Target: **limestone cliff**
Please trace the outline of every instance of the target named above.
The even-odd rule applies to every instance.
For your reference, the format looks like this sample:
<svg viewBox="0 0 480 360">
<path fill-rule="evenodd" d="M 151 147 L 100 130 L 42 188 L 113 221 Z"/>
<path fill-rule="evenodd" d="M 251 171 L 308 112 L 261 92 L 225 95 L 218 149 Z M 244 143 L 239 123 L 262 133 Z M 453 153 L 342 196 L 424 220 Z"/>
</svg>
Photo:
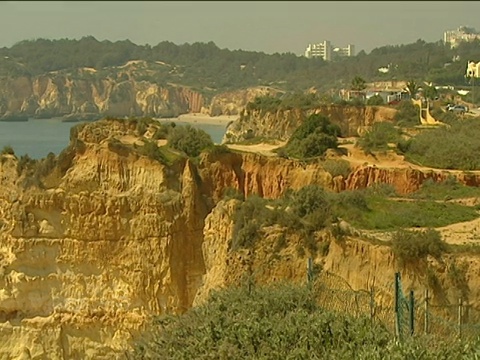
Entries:
<svg viewBox="0 0 480 360">
<path fill-rule="evenodd" d="M 199 93 L 184 87 L 168 85 L 161 85 L 145 81 L 140 81 L 119 75 L 119 78 L 111 77 L 73 76 L 69 74 L 51 73 L 35 77 L 23 77 L 2 79 L 0 86 L 0 117 L 6 115 L 23 115 L 48 118 L 68 115 L 72 117 L 89 115 L 114 116 L 122 117 L 133 116 L 173 117 L 183 113 L 194 112 L 200 112 L 204 104 L 203 96 Z"/>
<path fill-rule="evenodd" d="M 275 96 L 283 92 L 283 91 L 269 87 L 263 86 L 255 87 L 234 91 L 219 94 L 214 96 L 209 106 L 205 111 L 209 116 L 230 115 L 238 115 L 242 113 L 247 104 L 252 101 L 258 96 Z"/>
<path fill-rule="evenodd" d="M 357 136 L 362 132 L 364 128 L 372 125 L 373 123 L 383 121 L 392 121 L 396 110 L 391 108 L 378 106 L 357 106 L 325 105 L 315 109 L 304 111 L 299 109 L 285 110 L 279 110 L 275 112 L 267 112 L 260 110 L 254 110 L 252 111 L 244 110 L 238 120 L 228 126 L 223 142 L 234 143 L 248 138 L 255 137 L 273 138 L 283 140 L 287 140 L 301 123 L 312 114 L 322 114 L 328 117 L 332 123 L 339 125 L 344 137 Z"/>
<path fill-rule="evenodd" d="M 400 174 L 370 167 L 358 167 L 347 179 L 334 178 L 317 164 L 303 164 L 290 160 L 243 153 L 205 153 L 195 162 L 180 157 L 170 166 L 136 152 L 134 145 L 121 152 L 112 147 L 112 139 L 142 138 L 130 121 L 104 120 L 75 127 L 69 147 L 49 166 L 43 162 L 36 165 L 41 171 L 30 173 L 22 170 L 19 160 L 9 154 L 0 157 L 0 359 L 70 359 L 75 358 L 120 359 L 151 316 L 168 312 L 179 313 L 204 300 L 211 289 L 241 281 L 245 272 L 253 272 L 259 282 L 289 279 L 300 281 L 305 278 L 305 254 L 300 254 L 296 246 L 301 239 L 294 234 L 287 238 L 287 245 L 278 252 L 272 250 L 283 230 L 275 227 L 265 230 L 265 239 L 252 251 L 230 251 L 234 202 L 220 201 L 226 188 L 236 188 L 246 195 L 253 194 L 275 199 L 290 188 L 297 189 L 313 183 L 337 190 L 367 186 L 375 182 L 393 182 Z M 392 256 L 388 248 L 350 238 L 344 247 L 332 244 L 327 255 L 314 259 L 358 288 L 366 287 L 374 279 L 380 287 L 392 278 Z M 409 191 L 429 177 L 404 170 L 404 181 L 398 185 Z M 331 235 L 319 233 L 318 242 L 332 241 Z M 472 289 L 471 302 L 475 304 L 480 295 Z M 470 266 L 469 281 L 474 281 L 475 266 Z M 414 275 L 408 273 L 407 278 L 419 284 Z"/>
</svg>

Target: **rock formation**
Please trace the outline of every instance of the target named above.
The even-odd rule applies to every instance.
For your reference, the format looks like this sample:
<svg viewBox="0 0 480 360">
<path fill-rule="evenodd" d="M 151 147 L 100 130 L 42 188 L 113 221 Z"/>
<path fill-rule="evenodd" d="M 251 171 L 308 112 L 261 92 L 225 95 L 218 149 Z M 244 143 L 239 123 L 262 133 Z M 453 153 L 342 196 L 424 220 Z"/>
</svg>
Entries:
<svg viewBox="0 0 480 360">
<path fill-rule="evenodd" d="M 56 159 L 53 168 L 45 162 L 37 163 L 37 173 L 21 171 L 20 160 L 11 155 L 2 155 L 0 159 L 0 358 L 5 359 L 37 358 L 60 359 L 84 358 L 107 359 L 124 358 L 124 352 L 140 332 L 145 330 L 146 322 L 151 316 L 167 313 L 180 313 L 205 300 L 209 290 L 241 281 L 250 271 L 259 283 L 283 279 L 304 281 L 306 254 L 299 254 L 296 247 L 300 239 L 295 234 L 287 239 L 287 245 L 275 257 L 272 248 L 283 230 L 272 227 L 254 250 L 231 252 L 230 247 L 235 200 L 225 201 L 221 197 L 227 188 L 234 188 L 246 195 L 253 194 L 276 199 L 288 189 L 298 189 L 309 184 L 318 184 L 336 191 L 367 186 L 380 182 L 392 183 L 404 192 L 412 191 L 428 178 L 442 175 L 411 170 L 381 170 L 366 166 L 354 170 L 347 179 L 333 177 L 317 164 L 306 165 L 291 160 L 244 153 L 203 153 L 197 163 L 181 157 L 170 167 L 135 151 L 114 151 L 111 138 L 121 139 L 127 136 L 141 137 L 130 121 L 104 120 L 77 126 L 73 132 L 70 146 Z M 357 288 L 367 287 L 374 279 L 380 288 L 391 281 L 393 259 L 389 247 L 376 245 L 351 238 L 343 245 L 339 245 L 327 233 L 318 235 L 318 242 L 332 241 L 328 253 L 315 258 L 315 262 L 342 277 Z M 420 279 L 405 270 L 406 280 L 419 287 Z M 477 184 L 479 176 L 471 175 L 463 181 Z M 476 305 L 480 294 L 472 289 L 471 300 Z M 469 275 L 479 270 L 472 264 Z"/>
<path fill-rule="evenodd" d="M 259 137 L 286 140 L 290 137 L 295 129 L 307 118 L 312 114 L 322 114 L 328 117 L 331 122 L 340 126 L 343 137 L 357 136 L 367 127 L 371 126 L 373 123 L 383 121 L 393 121 L 396 110 L 392 108 L 377 106 L 354 106 L 332 105 L 325 105 L 315 109 L 304 111 L 300 109 L 284 110 L 279 110 L 275 112 L 267 112 L 260 110 L 249 111 L 245 109 L 238 120 L 234 122 L 228 127 L 223 141 L 233 143 L 244 140 L 248 137 Z"/>
</svg>

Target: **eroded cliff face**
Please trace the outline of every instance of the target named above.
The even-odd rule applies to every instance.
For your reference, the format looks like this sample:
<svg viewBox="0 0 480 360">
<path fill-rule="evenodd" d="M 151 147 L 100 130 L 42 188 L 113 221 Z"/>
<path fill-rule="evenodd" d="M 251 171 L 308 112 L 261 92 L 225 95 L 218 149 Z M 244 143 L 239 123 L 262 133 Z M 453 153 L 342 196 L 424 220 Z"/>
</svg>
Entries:
<svg viewBox="0 0 480 360">
<path fill-rule="evenodd" d="M 313 114 L 321 114 L 327 116 L 331 122 L 340 126 L 343 137 L 358 136 L 367 127 L 376 122 L 385 121 L 393 121 L 396 110 L 391 108 L 378 106 L 355 106 L 325 105 L 315 109 L 304 111 L 300 109 L 284 110 L 279 110 L 275 112 L 266 112 L 259 110 L 248 111 L 244 110 L 239 119 L 234 122 L 228 127 L 223 141 L 229 143 L 233 143 L 253 137 L 261 137 L 288 140 L 292 134 L 303 122 L 307 118 Z"/>
<path fill-rule="evenodd" d="M 211 289 L 242 281 L 245 273 L 255 273 L 258 283 L 290 278 L 298 282 L 304 279 L 306 254 L 299 254 L 297 247 L 301 239 L 294 234 L 287 237 L 287 244 L 278 251 L 274 250 L 283 230 L 275 227 L 265 230 L 265 238 L 252 250 L 230 251 L 235 202 L 220 201 L 226 188 L 236 188 L 246 195 L 255 194 L 269 198 L 278 198 L 289 188 L 298 189 L 309 184 L 318 184 L 337 191 L 370 185 L 374 182 L 389 182 L 399 178 L 399 173 L 361 166 L 346 179 L 334 178 L 317 164 L 302 164 L 290 160 L 243 153 L 204 153 L 197 163 L 182 158 L 169 167 L 134 151 L 113 151 L 110 146 L 112 138 L 139 137 L 129 121 L 102 120 L 77 127 L 68 149 L 58 157 L 55 167 L 35 181 L 18 172 L 19 160 L 9 154 L 0 157 L 0 357 L 4 359 L 63 359 L 80 358 L 113 359 L 122 358 L 136 336 L 145 329 L 145 321 L 153 315 L 182 312 L 205 299 Z M 332 244 L 327 255 L 314 260 L 359 288 L 367 286 L 375 276 L 377 285 L 391 280 L 392 256 L 387 248 L 351 239 L 343 247 Z M 429 177 L 405 172 L 405 181 L 399 185 L 407 192 Z M 331 235 L 319 233 L 318 242 L 331 241 Z"/>
<path fill-rule="evenodd" d="M 258 96 L 276 96 L 281 93 L 283 93 L 283 91 L 274 88 L 263 86 L 255 87 L 234 91 L 224 93 L 214 96 L 208 108 L 206 108 L 204 112 L 211 116 L 228 115 L 239 115 L 244 109 L 247 104 L 252 101 Z"/>
<path fill-rule="evenodd" d="M 404 291 L 414 290 L 417 295 L 417 299 L 421 299 L 426 288 L 430 289 L 430 305 L 456 304 L 460 296 L 475 309 L 480 308 L 480 292 L 478 276 L 480 265 L 478 254 L 449 254 L 439 260 L 429 257 L 414 264 L 404 265 L 397 261 L 390 246 L 369 242 L 360 233 L 347 235 L 340 239 L 334 237 L 330 231 L 319 231 L 314 235 L 317 247 L 325 249 L 314 253 L 305 248 L 302 237 L 285 228 L 276 225 L 261 229 L 262 233 L 251 248 L 232 250 L 233 219 L 237 200 L 220 201 L 205 220 L 203 251 L 206 270 L 204 281 L 197 294 L 194 305 L 203 303 L 212 289 L 245 283 L 267 284 L 277 281 L 287 280 L 299 283 L 305 283 L 307 278 L 307 259 L 311 257 L 315 266 L 321 269 L 321 274 L 330 274 L 321 278 L 333 289 L 370 291 L 374 288 L 375 302 L 378 307 L 378 318 L 389 323 L 393 319 L 381 316 L 385 309 L 393 309 L 394 303 L 393 280 L 396 272 L 400 272 Z M 450 269 L 454 266 L 464 266 L 463 284 L 454 278 Z M 334 308 L 342 308 L 343 299 L 328 299 L 328 303 Z"/>
<path fill-rule="evenodd" d="M 200 112 L 204 104 L 203 95 L 187 88 L 167 85 L 163 86 L 145 81 L 137 81 L 129 78 L 126 74 L 117 78 L 106 77 L 101 79 L 96 77 L 73 77 L 69 75 L 52 73 L 32 78 L 28 77 L 10 78 L 2 79 L 0 86 L 0 116 L 7 115 L 24 115 L 42 117 L 58 117 L 66 115 L 77 116 L 95 115 L 110 116 L 136 116 L 173 117 L 183 113 Z"/>
</svg>

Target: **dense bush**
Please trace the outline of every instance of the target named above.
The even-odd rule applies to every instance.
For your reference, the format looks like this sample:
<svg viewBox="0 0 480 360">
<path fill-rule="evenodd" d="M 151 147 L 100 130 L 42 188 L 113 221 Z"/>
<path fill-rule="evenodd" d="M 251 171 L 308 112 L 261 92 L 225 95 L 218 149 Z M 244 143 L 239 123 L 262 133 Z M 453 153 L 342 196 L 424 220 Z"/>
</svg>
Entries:
<svg viewBox="0 0 480 360">
<path fill-rule="evenodd" d="M 11 155 L 15 155 L 14 149 L 9 145 L 5 145 L 7 146 L 4 146 L 1 152 L 2 155 L 6 154 Z"/>
<path fill-rule="evenodd" d="M 424 231 L 409 231 L 403 230 L 395 232 L 392 238 L 392 249 L 395 256 L 401 264 L 405 265 L 410 263 L 414 263 L 421 259 L 425 259 L 428 254 L 439 260 L 441 256 L 446 249 L 446 245 L 443 241 L 439 232 L 433 229 L 429 229 Z"/>
<path fill-rule="evenodd" d="M 339 126 L 332 124 L 329 119 L 322 115 L 316 114 L 309 116 L 294 132 L 283 149 L 281 154 L 291 157 L 302 158 L 309 158 L 324 155 L 327 149 L 336 149 L 338 145 L 337 137 L 341 135 L 341 132 Z"/>
<path fill-rule="evenodd" d="M 405 127 L 410 126 L 420 125 L 420 110 L 418 106 L 413 104 L 411 100 L 402 100 L 397 106 L 397 111 L 394 116 L 394 120 L 396 121 L 397 125 Z"/>
<path fill-rule="evenodd" d="M 274 360 L 281 359 L 367 359 L 378 360 L 387 358 L 392 360 L 409 359 L 437 360 L 442 359 L 474 359 L 478 349 L 478 341 L 471 343 L 460 341 L 446 343 L 440 342 L 431 343 L 421 338 L 411 338 L 402 343 L 398 343 L 385 327 L 365 317 L 354 318 L 348 314 L 329 311 L 318 305 L 312 292 L 305 287 L 284 284 L 261 287 L 244 285 L 213 292 L 205 304 L 193 308 L 179 316 L 162 316 L 155 319 L 143 337 L 137 339 L 131 357 L 142 359 L 217 359 L 221 360 L 252 359 Z"/>
<path fill-rule="evenodd" d="M 399 130 L 394 127 L 394 125 L 388 122 L 378 122 L 373 124 L 372 128 L 359 138 L 356 145 L 363 149 L 365 153 L 370 153 L 374 151 L 382 151 L 389 149 L 389 144 L 391 143 L 395 144 L 401 140 L 401 134 Z"/>
<path fill-rule="evenodd" d="M 478 155 L 480 151 L 480 123 L 477 118 L 453 123 L 450 127 L 444 126 L 423 131 L 409 140 L 408 144 L 403 149 L 407 160 L 426 166 L 443 169 L 476 170 L 480 170 L 480 158 Z"/>
<path fill-rule="evenodd" d="M 214 144 L 209 134 L 204 131 L 205 130 L 195 128 L 189 125 L 184 126 L 176 126 L 170 130 L 167 138 L 169 146 L 184 153 L 190 157 L 196 157 L 204 150 L 209 147 L 212 147 Z"/>
<path fill-rule="evenodd" d="M 374 106 L 383 105 L 384 103 L 384 102 L 383 98 L 379 95 L 374 95 L 367 100 L 367 105 Z"/>
<path fill-rule="evenodd" d="M 323 169 L 332 175 L 332 177 L 341 176 L 346 179 L 351 172 L 352 170 L 350 163 L 346 160 L 342 160 L 326 159 L 322 164 Z"/>
<path fill-rule="evenodd" d="M 144 145 L 137 148 L 140 154 L 144 155 L 150 158 L 158 161 L 162 163 L 163 164 L 168 164 L 169 162 L 165 155 L 159 147 L 155 141 L 145 140 L 144 141 Z"/>
</svg>

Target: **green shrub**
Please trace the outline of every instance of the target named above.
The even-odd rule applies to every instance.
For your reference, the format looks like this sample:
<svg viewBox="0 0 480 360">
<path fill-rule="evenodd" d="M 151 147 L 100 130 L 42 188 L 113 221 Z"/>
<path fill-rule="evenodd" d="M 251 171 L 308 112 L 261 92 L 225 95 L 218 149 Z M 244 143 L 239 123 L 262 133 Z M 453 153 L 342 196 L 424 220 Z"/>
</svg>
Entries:
<svg viewBox="0 0 480 360">
<path fill-rule="evenodd" d="M 418 106 L 413 104 L 411 100 L 402 100 L 397 106 L 397 112 L 394 116 L 394 120 L 396 121 L 397 125 L 405 127 L 406 126 L 420 125 L 420 110 Z"/>
<path fill-rule="evenodd" d="M 226 200 L 231 199 L 235 199 L 243 201 L 245 200 L 245 197 L 243 193 L 239 190 L 231 187 L 227 187 L 223 192 L 223 194 L 222 198 Z"/>
<path fill-rule="evenodd" d="M 291 205 L 292 212 L 297 216 L 303 220 L 304 225 L 313 230 L 318 230 L 323 228 L 328 225 L 328 224 L 331 219 L 331 204 L 327 195 L 321 187 L 314 185 L 309 185 L 302 188 L 295 193 L 292 198 Z"/>
<path fill-rule="evenodd" d="M 392 241 L 392 249 L 396 258 L 398 259 L 400 263 L 404 265 L 414 263 L 420 260 L 425 259 L 427 255 L 431 255 L 438 260 L 446 250 L 446 245 L 443 241 L 439 232 L 433 229 L 429 229 L 424 231 L 412 231 L 400 230 L 393 234 Z"/>
<path fill-rule="evenodd" d="M 405 158 L 409 161 L 425 166 L 442 169 L 471 170 L 480 170 L 480 157 L 478 157 L 478 152 L 480 148 L 480 124 L 477 119 L 469 120 L 465 119 L 464 121 L 453 124 L 448 127 L 444 126 L 432 129 L 426 129 L 411 139 L 408 146 L 404 150 L 405 154 Z"/>
<path fill-rule="evenodd" d="M 130 150 L 129 149 L 128 145 L 124 144 L 119 140 L 116 138 L 112 138 L 108 140 L 108 148 L 109 150 L 118 154 L 122 156 L 126 156 L 128 155 Z"/>
<path fill-rule="evenodd" d="M 9 145 L 7 145 L 3 147 L 1 154 L 4 155 L 8 154 L 9 155 L 15 155 L 14 149 Z"/>
<path fill-rule="evenodd" d="M 168 142 L 171 147 L 184 153 L 190 157 L 196 157 L 205 149 L 213 146 L 214 144 L 209 134 L 204 131 L 205 130 L 195 128 L 189 125 L 184 126 L 177 126 L 171 129 L 167 138 Z"/>
<path fill-rule="evenodd" d="M 385 104 L 384 103 L 384 99 L 379 95 L 372 95 L 367 101 L 367 105 L 373 106 L 377 106 Z"/>
<path fill-rule="evenodd" d="M 394 127 L 394 125 L 388 122 L 378 122 L 373 125 L 371 129 L 358 139 L 357 144 L 359 147 L 363 149 L 365 153 L 370 153 L 374 151 L 385 150 L 389 150 L 389 143 L 397 143 L 401 139 L 399 130 Z"/>
<path fill-rule="evenodd" d="M 285 147 L 285 155 L 302 159 L 324 155 L 328 148 L 336 149 L 338 145 L 337 137 L 341 135 L 341 132 L 339 126 L 333 124 L 324 115 L 315 114 L 312 115 L 299 126 L 294 132 L 288 141 Z"/>
<path fill-rule="evenodd" d="M 140 154 L 144 155 L 150 158 L 158 161 L 163 164 L 168 164 L 169 162 L 165 155 L 159 147 L 155 141 L 144 140 L 144 145 L 140 147 L 137 148 Z"/>
<path fill-rule="evenodd" d="M 386 327 L 363 316 L 355 318 L 347 313 L 330 311 L 320 306 L 315 300 L 314 293 L 308 287 L 288 284 L 278 284 L 267 286 L 250 286 L 243 283 L 239 286 L 212 292 L 206 303 L 190 309 L 182 315 L 166 315 L 155 318 L 144 334 L 135 340 L 134 349 L 128 358 L 143 359 L 217 359 L 221 360 L 260 359 L 266 360 L 289 359 L 423 359 L 427 360 L 448 359 L 476 359 L 479 343 L 478 339 L 470 342 L 458 340 L 446 342 L 436 341 L 418 336 L 408 338 L 399 343 Z"/>
<path fill-rule="evenodd" d="M 322 164 L 322 166 L 325 170 L 326 171 L 332 175 L 332 177 L 341 176 L 345 179 L 346 179 L 351 172 L 352 170 L 349 162 L 345 160 L 340 160 L 326 159 Z"/>
</svg>

